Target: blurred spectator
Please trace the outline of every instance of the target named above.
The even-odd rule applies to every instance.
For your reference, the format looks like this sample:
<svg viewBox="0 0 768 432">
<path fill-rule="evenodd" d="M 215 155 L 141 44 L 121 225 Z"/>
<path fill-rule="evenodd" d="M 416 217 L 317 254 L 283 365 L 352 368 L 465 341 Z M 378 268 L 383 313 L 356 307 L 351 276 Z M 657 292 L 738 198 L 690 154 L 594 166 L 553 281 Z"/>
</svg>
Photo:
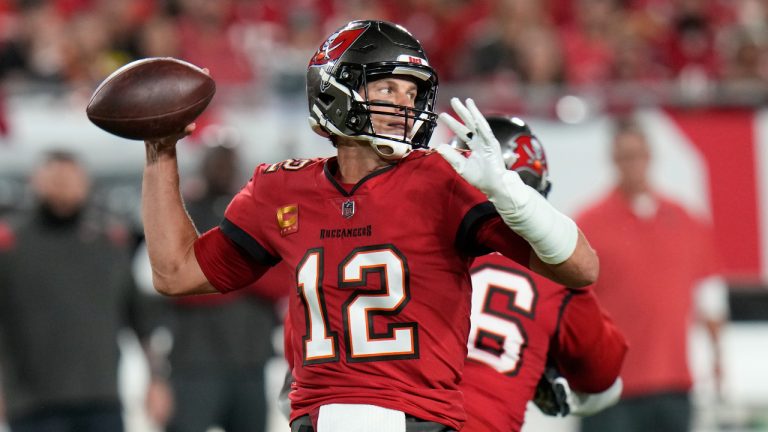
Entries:
<svg viewBox="0 0 768 432">
<path fill-rule="evenodd" d="M 440 80 L 453 80 L 458 69 L 462 62 L 468 60 L 468 56 L 456 55 L 464 52 L 466 42 L 469 38 L 469 31 L 476 25 L 482 25 L 483 19 L 489 14 L 492 1 L 486 0 L 406 0 L 384 1 L 378 1 L 387 12 L 386 16 L 371 17 L 377 19 L 396 20 L 398 24 L 410 29 L 423 46 L 426 52 L 430 52 L 429 59 L 430 65 L 440 72 Z M 401 11 L 409 11 L 404 16 Z"/>
<path fill-rule="evenodd" d="M 577 0 L 574 24 L 563 27 L 561 36 L 564 52 L 566 77 L 569 83 L 576 84 L 598 85 L 610 81 L 616 54 L 613 42 L 622 22 L 622 17 L 617 0 Z"/>
<path fill-rule="evenodd" d="M 195 0 L 48 0 L 13 2 L 0 1 L 0 53 L 11 47 L 22 59 L 26 78 L 67 83 L 97 80 L 132 58 L 168 53 L 209 68 L 220 84 L 279 86 L 291 95 L 294 89 L 293 74 L 300 75 L 303 69 L 290 56 L 282 62 L 276 82 L 262 76 L 262 71 L 271 74 L 272 58 L 286 53 L 311 51 L 306 42 L 352 18 L 394 19 L 404 10 L 409 11 L 403 22 L 432 54 L 430 61 L 441 73 L 442 83 L 470 79 L 529 83 L 601 84 L 615 80 L 661 81 L 673 76 L 693 85 L 726 74 L 727 80 L 739 75 L 741 66 L 732 67 L 731 62 L 750 62 L 751 42 L 763 47 L 766 28 L 766 6 L 759 0 L 681 0 L 673 2 L 661 0 L 550 0 L 543 2 L 532 0 L 339 0 L 229 0 L 217 1 Z M 752 38 L 736 40 L 743 50 L 716 49 L 724 32 L 735 23 L 746 29 Z M 560 34 L 560 43 L 551 43 L 553 33 Z M 543 54 L 532 47 L 544 48 Z"/>
<path fill-rule="evenodd" d="M 12 432 L 95 432 L 123 430 L 122 411 L 117 389 L 118 351 L 117 334 L 126 325 L 133 328 L 142 339 L 151 332 L 150 322 L 143 320 L 143 302 L 130 277 L 130 259 L 131 245 L 125 228 L 93 218 L 89 206 L 90 181 L 87 173 L 72 154 L 53 151 L 32 175 L 32 186 L 37 199 L 37 207 L 23 216 L 18 223 L 0 226 L 0 379 L 5 400 L 7 419 Z M 147 403 L 154 407 L 156 416 L 167 415 L 162 410 L 169 393 L 163 380 L 153 379 Z"/>
<path fill-rule="evenodd" d="M 0 143 L 3 143 L 3 138 L 9 134 L 10 128 L 6 111 L 5 102 L 4 79 L 10 71 L 19 67 L 21 63 L 19 48 L 15 41 L 15 37 L 17 29 L 15 16 L 12 12 L 11 5 L 7 2 L 0 0 Z"/>
<path fill-rule="evenodd" d="M 313 41 L 349 19 L 370 18 L 392 20 L 409 11 L 399 22 L 410 28 L 430 53 L 430 63 L 441 72 L 441 84 L 470 85 L 474 96 L 499 105 L 498 109 L 552 115 L 564 91 L 587 92 L 592 105 L 609 111 L 647 103 L 718 103 L 755 105 L 764 102 L 768 36 L 768 11 L 763 0 L 544 0 L 218 0 L 48 0 L 18 1 L 0 0 L 0 70 L 10 71 L 6 90 L 13 96 L 25 81 L 55 91 L 80 90 L 75 96 L 86 96 L 109 73 L 132 59 L 150 56 L 175 56 L 209 69 L 220 88 L 212 107 L 227 99 L 274 93 L 290 105 L 301 99 L 306 55 L 316 49 Z M 199 123 L 212 123 L 209 108 Z M 9 128 L 0 115 L 0 134 Z"/>
<path fill-rule="evenodd" d="M 172 326 L 173 346 L 169 357 L 175 409 L 167 428 L 168 432 L 201 432 L 217 425 L 228 432 L 260 432 L 266 430 L 267 408 L 264 371 L 265 364 L 274 355 L 272 345 L 272 331 L 276 328 L 277 320 L 271 299 L 261 299 L 244 290 L 225 295 L 207 295 L 174 299 L 170 305 L 174 322 Z M 186 207 L 197 228 L 203 231 L 218 225 L 223 218 L 225 208 L 236 192 L 240 182 L 237 151 L 229 146 L 234 142 L 223 132 L 219 138 L 221 144 L 206 149 L 200 169 L 202 184 L 194 191 L 186 193 Z M 277 293 L 284 295 L 282 287 L 275 287 Z M 146 259 L 146 272 L 151 272 Z"/>
<path fill-rule="evenodd" d="M 718 60 L 714 46 L 715 34 L 710 22 L 706 16 L 692 12 L 688 14 L 682 14 L 676 17 L 673 23 L 673 29 L 669 36 L 667 48 L 667 63 L 675 76 L 683 78 L 687 75 L 696 74 L 708 79 L 718 78 L 720 72 Z"/>
<path fill-rule="evenodd" d="M 530 28 L 523 32 L 517 42 L 517 49 L 520 59 L 519 76 L 522 83 L 535 86 L 550 85 L 558 85 L 564 82 L 564 73 L 561 48 L 556 34 L 551 27 L 544 26 Z"/>
<path fill-rule="evenodd" d="M 726 56 L 726 65 L 723 76 L 730 81 L 742 82 L 749 81 L 768 81 L 768 32 L 762 31 L 754 32 L 745 27 L 737 27 L 730 30 L 727 34 L 726 46 L 723 50 Z"/>
<path fill-rule="evenodd" d="M 614 42 L 616 54 L 615 53 L 612 75 L 613 79 L 624 83 L 633 82 L 644 84 L 659 82 L 668 77 L 668 72 L 663 66 L 658 52 L 649 40 L 642 38 L 639 33 L 630 28 L 620 30 Z"/>
<path fill-rule="evenodd" d="M 235 11 L 232 0 L 220 0 L 216 1 L 200 0 L 179 0 L 180 12 L 178 20 L 181 42 L 182 58 L 201 67 L 208 68 L 212 77 L 220 83 L 235 84 L 247 84 L 254 79 L 252 67 L 240 44 L 234 38 L 235 34 L 231 31 Z"/>
<path fill-rule="evenodd" d="M 137 46 L 137 52 L 139 57 L 180 57 L 181 47 L 181 43 L 175 21 L 169 17 L 159 14 L 148 19 L 142 28 L 138 37 Z"/>
<path fill-rule="evenodd" d="M 141 27 L 155 12 L 158 4 L 163 4 L 155 0 L 91 0 L 93 7 L 89 9 L 94 11 L 101 19 L 108 24 L 111 41 L 111 46 L 109 50 L 115 53 L 124 53 L 131 55 L 136 55 L 136 39 Z"/>
<path fill-rule="evenodd" d="M 347 0 L 343 6 L 333 14 L 332 19 L 333 23 L 329 23 L 319 32 L 325 34 L 330 27 L 331 31 L 347 22 L 357 19 L 381 19 L 391 21 L 395 19 L 394 17 L 398 15 L 398 2 L 388 1 L 352 0 Z M 323 35 L 315 35 L 321 39 Z M 327 22 L 328 17 L 324 17 Z"/>
<path fill-rule="evenodd" d="M 540 37 L 547 35 L 548 28 L 541 2 L 533 0 L 499 0 L 487 18 L 473 26 L 463 57 L 465 61 L 450 65 L 454 69 L 458 70 L 461 79 L 505 79 L 513 83 L 524 74 L 521 70 L 527 66 L 524 61 L 533 60 L 536 64 L 530 69 L 539 69 L 543 63 L 559 63 L 559 51 L 552 52 L 548 39 Z M 524 45 L 529 43 L 545 48 L 543 53 L 534 53 L 535 48 Z M 524 33 L 528 36 L 523 38 Z"/>
<path fill-rule="evenodd" d="M 66 21 L 57 12 L 51 3 L 43 2 L 37 5 L 31 6 L 22 10 L 22 30 L 18 37 L 18 42 L 21 46 L 24 54 L 24 64 L 25 70 L 31 78 L 48 82 L 64 82 L 67 77 L 67 57 L 72 46 L 67 35 Z"/>
<path fill-rule="evenodd" d="M 73 85 L 82 85 L 90 89 L 112 72 L 130 60 L 130 53 L 119 49 L 113 44 L 115 27 L 113 23 L 104 16 L 94 11 L 89 11 L 77 15 L 67 25 L 68 43 L 66 47 L 65 70 L 66 80 Z"/>
<path fill-rule="evenodd" d="M 306 90 L 305 76 L 306 58 L 306 53 L 317 49 L 317 40 L 321 39 L 324 32 L 322 17 L 316 10 L 310 8 L 293 11 L 285 17 L 286 21 L 273 49 L 273 54 L 279 56 L 280 62 L 268 61 L 267 57 L 257 59 L 268 73 L 277 92 L 284 96 L 297 98 L 304 97 Z"/>
<path fill-rule="evenodd" d="M 616 406 L 582 421 L 583 432 L 621 431 L 626 432 L 681 432 L 689 430 L 691 422 L 691 407 L 689 397 L 692 383 L 687 361 L 687 340 L 690 318 L 696 311 L 706 326 L 713 345 L 713 376 L 720 382 L 719 329 L 727 314 L 726 286 L 718 275 L 719 265 L 710 227 L 692 217 L 679 205 L 661 196 L 650 188 L 648 170 L 651 159 L 650 148 L 642 132 L 632 123 L 622 122 L 613 140 L 613 161 L 618 172 L 618 183 L 613 191 L 579 218 L 579 224 L 600 256 L 601 274 L 595 288 L 599 300 L 626 336 L 630 346 L 623 368 L 624 391 L 621 400 Z"/>
</svg>

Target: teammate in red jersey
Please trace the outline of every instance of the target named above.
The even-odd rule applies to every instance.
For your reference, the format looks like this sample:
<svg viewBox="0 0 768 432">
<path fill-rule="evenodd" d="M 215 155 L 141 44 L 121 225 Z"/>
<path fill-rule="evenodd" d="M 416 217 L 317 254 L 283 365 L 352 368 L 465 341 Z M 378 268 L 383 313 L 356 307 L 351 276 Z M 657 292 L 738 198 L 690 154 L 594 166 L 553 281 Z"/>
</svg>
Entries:
<svg viewBox="0 0 768 432">
<path fill-rule="evenodd" d="M 539 384 L 536 403 L 549 415 L 588 414 L 617 401 L 621 390 L 621 382 L 618 376 L 627 346 L 623 336 L 601 309 L 591 289 L 570 289 L 532 273 L 527 269 L 497 253 L 478 257 L 471 270 L 473 288 L 471 326 L 468 342 L 468 357 L 461 384 L 468 419 L 462 431 L 473 432 L 507 432 L 520 430 L 524 420 L 527 402 L 533 399 Z M 543 147 L 527 125 L 520 118 L 495 116 L 487 118 L 495 136 L 500 142 L 505 163 L 509 169 L 517 171 L 524 182 L 546 197 L 551 187 L 546 156 Z M 548 364 L 554 369 L 542 378 Z M 461 142 L 455 139 L 452 145 L 462 148 Z M 551 375 L 560 371 L 565 379 Z"/>
<path fill-rule="evenodd" d="M 257 167 L 252 179 L 230 203 L 221 226 L 199 236 L 185 212 L 179 193 L 175 144 L 181 135 L 148 141 L 142 200 L 145 232 L 157 290 L 171 296 L 239 289 L 261 276 L 271 265 L 284 260 L 296 276 L 296 289 L 289 299 L 295 386 L 291 393 L 293 430 L 403 432 L 408 424 L 418 424 L 419 430 L 456 430 L 465 420 L 458 386 L 466 352 L 470 307 L 469 265 L 472 256 L 495 250 L 561 283 L 583 286 L 597 279 L 598 259 L 576 226 L 503 166 L 498 142 L 472 101 L 451 103 L 464 124 L 445 114 L 440 117 L 475 150 L 468 158 L 446 144 L 437 149 L 441 156 L 425 149 L 437 120 L 432 111 L 438 80 L 419 43 L 403 27 L 380 21 L 352 21 L 328 38 L 310 61 L 307 74 L 310 120 L 314 130 L 330 138 L 338 155 L 329 159 L 295 160 Z"/>
</svg>

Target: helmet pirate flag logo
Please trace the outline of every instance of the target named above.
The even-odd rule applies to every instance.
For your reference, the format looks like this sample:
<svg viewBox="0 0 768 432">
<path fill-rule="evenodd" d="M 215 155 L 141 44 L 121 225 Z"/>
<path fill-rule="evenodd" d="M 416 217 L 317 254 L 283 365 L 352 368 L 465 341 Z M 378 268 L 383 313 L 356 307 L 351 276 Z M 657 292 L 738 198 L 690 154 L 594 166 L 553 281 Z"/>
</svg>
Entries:
<svg viewBox="0 0 768 432">
<path fill-rule="evenodd" d="M 341 29 L 329 37 L 318 50 L 310 60 L 309 66 L 315 66 L 324 65 L 338 60 L 344 53 L 358 38 L 368 27 L 368 25 L 358 25 L 354 26 L 349 26 Z"/>
</svg>

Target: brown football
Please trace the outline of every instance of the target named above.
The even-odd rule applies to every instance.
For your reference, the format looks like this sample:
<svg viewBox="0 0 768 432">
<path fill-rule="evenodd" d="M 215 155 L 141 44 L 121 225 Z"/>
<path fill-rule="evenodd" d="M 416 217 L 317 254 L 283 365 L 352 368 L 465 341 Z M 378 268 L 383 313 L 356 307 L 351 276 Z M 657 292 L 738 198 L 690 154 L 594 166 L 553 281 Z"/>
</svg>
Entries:
<svg viewBox="0 0 768 432">
<path fill-rule="evenodd" d="M 214 80 L 200 68 L 187 62 L 172 58 L 146 58 L 129 63 L 117 70 L 108 77 L 96 88 L 86 109 L 87 115 L 91 122 L 107 132 L 127 139 L 142 140 L 162 137 L 181 132 L 186 126 L 194 121 L 204 110 L 213 98 L 216 88 Z"/>
</svg>

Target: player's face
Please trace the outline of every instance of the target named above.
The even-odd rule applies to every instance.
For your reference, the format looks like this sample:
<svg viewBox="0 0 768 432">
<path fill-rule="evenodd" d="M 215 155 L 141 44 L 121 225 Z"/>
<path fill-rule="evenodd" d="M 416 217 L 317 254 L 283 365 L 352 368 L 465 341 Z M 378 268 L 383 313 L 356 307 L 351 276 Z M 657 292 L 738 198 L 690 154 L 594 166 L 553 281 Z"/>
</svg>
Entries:
<svg viewBox="0 0 768 432">
<path fill-rule="evenodd" d="M 618 170 L 619 176 L 624 187 L 633 190 L 642 190 L 646 185 L 647 172 L 650 161 L 650 151 L 644 137 L 635 133 L 623 133 L 616 137 L 613 156 L 615 164 Z"/>
<path fill-rule="evenodd" d="M 90 183 L 87 175 L 83 169 L 75 163 L 62 161 L 53 161 L 45 164 L 37 171 L 33 180 L 33 186 L 38 199 L 47 204 L 50 210 L 61 217 L 68 217 L 80 210 L 86 201 L 90 190 Z"/>
<path fill-rule="evenodd" d="M 388 77 L 371 82 L 367 84 L 367 94 L 369 102 L 383 103 L 393 105 L 398 105 L 410 108 L 414 107 L 417 94 L 417 87 L 415 83 L 407 79 Z M 391 135 L 400 137 L 408 135 L 414 123 L 413 118 L 400 117 L 382 114 L 371 114 L 371 120 L 374 132 L 378 134 Z M 397 107 L 373 106 L 372 110 L 386 113 L 390 112 L 405 115 L 404 109 Z"/>
</svg>

